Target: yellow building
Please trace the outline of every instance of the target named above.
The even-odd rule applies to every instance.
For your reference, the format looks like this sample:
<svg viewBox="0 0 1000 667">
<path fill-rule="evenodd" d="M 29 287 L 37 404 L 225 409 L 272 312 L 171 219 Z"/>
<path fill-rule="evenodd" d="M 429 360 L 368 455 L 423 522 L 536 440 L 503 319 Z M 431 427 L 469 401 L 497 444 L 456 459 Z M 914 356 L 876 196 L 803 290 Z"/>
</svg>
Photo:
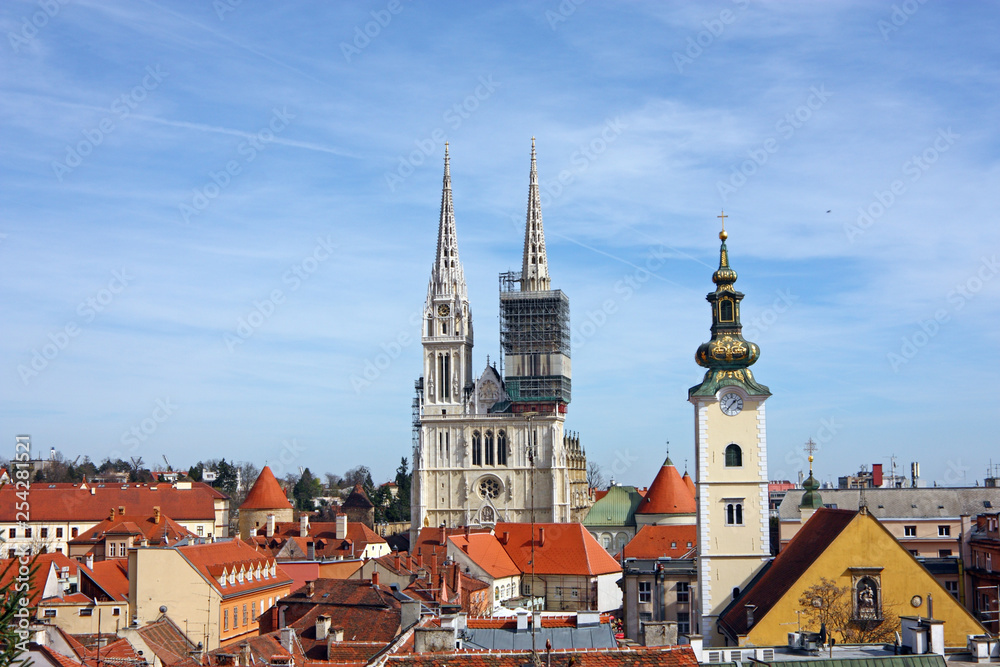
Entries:
<svg viewBox="0 0 1000 667">
<path fill-rule="evenodd" d="M 800 626 L 803 631 L 819 632 L 819 620 L 825 617 L 828 631 L 839 643 L 869 640 L 880 629 L 891 632 L 901 617 L 931 618 L 943 623 L 945 645 L 949 647 L 965 646 L 967 635 L 985 633 L 982 626 L 884 526 L 863 507 L 861 511 L 819 508 L 786 547 L 722 613 L 717 625 L 729 644 L 765 646 L 786 644 L 788 634 Z"/>
</svg>

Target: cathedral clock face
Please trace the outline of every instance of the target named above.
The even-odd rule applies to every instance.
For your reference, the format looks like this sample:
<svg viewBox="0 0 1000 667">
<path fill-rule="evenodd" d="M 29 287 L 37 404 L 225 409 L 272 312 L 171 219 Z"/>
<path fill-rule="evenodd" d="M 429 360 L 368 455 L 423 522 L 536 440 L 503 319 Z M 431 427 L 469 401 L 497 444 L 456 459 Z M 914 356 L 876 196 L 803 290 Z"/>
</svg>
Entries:
<svg viewBox="0 0 1000 667">
<path fill-rule="evenodd" d="M 437 311 L 439 315 L 443 317 L 448 316 L 450 312 L 450 307 L 446 304 L 441 304 Z"/>
<path fill-rule="evenodd" d="M 731 416 L 737 415 L 743 408 L 743 399 L 738 393 L 731 392 L 722 396 L 720 400 L 720 407 L 724 414 Z"/>
</svg>

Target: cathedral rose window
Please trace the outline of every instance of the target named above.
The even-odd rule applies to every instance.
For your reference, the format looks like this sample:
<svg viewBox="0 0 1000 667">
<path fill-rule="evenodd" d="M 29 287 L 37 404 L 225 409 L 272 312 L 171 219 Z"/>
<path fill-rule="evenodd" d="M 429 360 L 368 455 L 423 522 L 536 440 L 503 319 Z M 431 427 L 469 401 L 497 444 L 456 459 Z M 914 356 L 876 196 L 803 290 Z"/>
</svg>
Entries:
<svg viewBox="0 0 1000 667">
<path fill-rule="evenodd" d="M 486 499 L 493 499 L 499 496 L 501 489 L 500 484 L 496 479 L 488 478 L 480 482 L 479 487 L 479 491 L 481 496 Z"/>
</svg>

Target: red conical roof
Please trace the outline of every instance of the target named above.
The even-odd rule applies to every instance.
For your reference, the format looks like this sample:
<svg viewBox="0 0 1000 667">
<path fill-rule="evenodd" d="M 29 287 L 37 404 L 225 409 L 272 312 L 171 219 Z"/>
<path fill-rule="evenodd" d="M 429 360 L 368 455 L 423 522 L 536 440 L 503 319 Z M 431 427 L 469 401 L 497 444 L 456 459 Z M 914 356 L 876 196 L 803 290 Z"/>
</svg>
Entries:
<svg viewBox="0 0 1000 667">
<path fill-rule="evenodd" d="M 240 505 L 240 509 L 291 509 L 292 507 L 274 475 L 268 466 L 264 466 L 244 502 Z"/>
<path fill-rule="evenodd" d="M 692 497 L 696 497 L 696 489 L 693 480 L 686 470 L 682 478 L 682 480 L 691 492 Z"/>
<path fill-rule="evenodd" d="M 680 476 L 668 456 L 635 513 L 642 514 L 696 514 L 696 504 L 694 495 Z"/>
</svg>

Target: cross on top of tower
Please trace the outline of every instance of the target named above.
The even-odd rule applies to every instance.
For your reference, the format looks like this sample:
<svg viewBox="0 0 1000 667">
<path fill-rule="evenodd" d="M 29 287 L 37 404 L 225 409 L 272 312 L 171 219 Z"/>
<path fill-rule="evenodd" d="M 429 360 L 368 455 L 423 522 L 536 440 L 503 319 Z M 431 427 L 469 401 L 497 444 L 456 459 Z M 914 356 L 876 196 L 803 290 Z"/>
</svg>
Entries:
<svg viewBox="0 0 1000 667">
<path fill-rule="evenodd" d="M 717 217 L 722 221 L 722 227 L 719 235 L 720 239 L 724 241 L 728 235 L 725 229 L 725 219 L 730 216 L 727 216 L 722 209 L 721 215 Z"/>
</svg>

